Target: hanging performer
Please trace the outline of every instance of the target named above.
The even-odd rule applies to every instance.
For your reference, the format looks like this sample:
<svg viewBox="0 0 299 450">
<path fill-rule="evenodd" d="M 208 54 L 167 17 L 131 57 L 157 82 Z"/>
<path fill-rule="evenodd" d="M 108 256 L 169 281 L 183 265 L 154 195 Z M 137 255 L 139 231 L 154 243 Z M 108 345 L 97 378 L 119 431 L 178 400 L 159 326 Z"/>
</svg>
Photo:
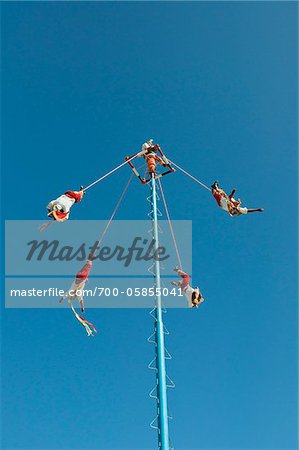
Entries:
<svg viewBox="0 0 299 450">
<path fill-rule="evenodd" d="M 212 194 L 220 208 L 228 212 L 232 216 L 236 215 L 238 216 L 249 213 L 256 212 L 262 212 L 265 210 L 261 208 L 253 209 L 249 209 L 245 207 L 241 207 L 241 199 L 235 200 L 233 197 L 237 189 L 233 189 L 229 196 L 227 195 L 223 189 L 219 188 L 218 181 L 215 181 L 211 187 L 212 191 Z"/>
<path fill-rule="evenodd" d="M 196 307 L 197 308 L 204 300 L 204 299 L 198 286 L 195 289 L 190 286 L 190 279 L 189 275 L 176 266 L 174 270 L 182 279 L 182 280 L 175 282 L 176 281 L 171 282 L 172 285 L 177 286 L 178 286 L 185 295 L 188 301 L 189 307 L 192 308 Z"/>
<path fill-rule="evenodd" d="M 92 267 L 92 260 L 95 258 L 90 254 L 85 264 L 77 274 L 75 279 L 72 284 L 69 290 L 65 292 L 63 296 L 59 301 L 60 303 L 68 298 L 68 302 L 70 305 L 76 318 L 85 328 L 88 336 L 93 335 L 93 331 L 96 332 L 96 330 L 93 324 L 89 322 L 77 313 L 72 303 L 77 299 L 78 299 L 81 309 L 82 314 L 85 312 L 83 292 L 86 283 L 88 279 L 89 274 Z"/>
<path fill-rule="evenodd" d="M 68 302 L 70 305 L 77 320 L 85 327 L 86 331 L 89 336 L 93 334 L 93 331 L 96 332 L 94 325 L 85 319 L 76 312 L 73 306 L 73 302 L 78 298 L 82 313 L 85 311 L 84 304 L 84 299 L 83 297 L 85 284 L 87 280 L 92 267 L 92 263 L 96 258 L 96 253 L 100 248 L 107 231 L 114 218 L 117 211 L 129 187 L 133 177 L 133 174 L 131 174 L 128 181 L 125 186 L 118 200 L 110 218 L 107 223 L 98 240 L 95 246 L 90 253 L 85 264 L 82 268 L 77 274 L 70 288 L 63 296 L 59 301 L 62 302 L 68 298 Z"/>
<path fill-rule="evenodd" d="M 155 178 L 160 178 L 160 177 L 175 171 L 171 166 L 169 161 L 164 154 L 158 144 L 153 145 L 153 139 L 148 140 L 150 141 L 145 142 L 142 146 L 141 151 L 137 156 L 142 156 L 146 161 L 148 174 L 150 175 L 148 179 L 141 177 L 139 173 L 130 160 L 133 156 L 124 158 L 128 163 L 132 169 L 134 173 L 140 180 L 142 184 L 147 184 L 155 173 Z M 156 174 L 157 163 L 163 167 L 169 169 L 164 172 L 160 174 Z M 159 152 L 161 156 L 157 155 L 157 152 Z"/>
<path fill-rule="evenodd" d="M 80 191 L 70 191 L 72 190 L 67 191 L 62 195 L 55 200 L 53 200 L 49 203 L 47 207 L 48 213 L 48 217 L 58 221 L 64 221 L 69 218 L 70 210 L 74 203 L 78 203 L 82 200 L 84 193 L 83 186 L 80 186 Z"/>
</svg>

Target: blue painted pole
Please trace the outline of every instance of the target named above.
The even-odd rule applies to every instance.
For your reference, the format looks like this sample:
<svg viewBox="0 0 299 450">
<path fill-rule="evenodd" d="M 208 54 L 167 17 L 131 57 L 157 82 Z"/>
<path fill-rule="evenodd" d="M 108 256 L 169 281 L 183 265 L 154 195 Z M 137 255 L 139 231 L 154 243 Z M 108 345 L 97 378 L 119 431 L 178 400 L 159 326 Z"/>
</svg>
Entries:
<svg viewBox="0 0 299 450">
<path fill-rule="evenodd" d="M 155 298 L 156 302 L 156 327 L 155 331 L 157 358 L 157 386 L 158 408 L 159 440 L 159 449 L 164 450 L 169 450 L 169 436 L 168 417 L 167 394 L 167 387 L 165 361 L 164 332 L 162 313 L 161 288 L 160 277 L 160 262 L 156 258 L 154 262 L 155 272 L 155 289 L 157 294 Z M 157 206 L 156 183 L 154 176 L 153 175 L 151 180 L 152 194 L 153 218 L 153 236 L 155 243 L 154 249 L 157 250 L 159 246 L 158 225 Z"/>
</svg>

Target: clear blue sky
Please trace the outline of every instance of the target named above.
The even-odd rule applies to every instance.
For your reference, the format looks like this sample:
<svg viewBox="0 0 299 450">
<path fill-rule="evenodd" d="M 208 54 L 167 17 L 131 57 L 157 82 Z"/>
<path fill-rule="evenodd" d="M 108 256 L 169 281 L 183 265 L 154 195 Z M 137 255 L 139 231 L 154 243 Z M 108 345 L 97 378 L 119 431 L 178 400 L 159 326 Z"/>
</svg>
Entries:
<svg viewBox="0 0 299 450">
<path fill-rule="evenodd" d="M 57 2 L 2 2 L 2 212 L 5 219 L 44 219 L 46 202 L 67 189 L 88 183 L 122 160 L 124 155 L 138 148 L 145 139 L 153 137 L 175 161 L 209 185 L 217 178 L 227 190 L 235 186 L 246 205 L 265 208 L 265 213 L 232 219 L 218 208 L 209 193 L 179 173 L 163 180 L 173 219 L 193 219 L 193 278 L 201 285 L 206 301 L 200 310 L 170 310 L 165 318 L 172 335 L 166 340 L 174 358 L 167 367 L 177 386 L 168 396 L 174 417 L 171 427 L 171 436 L 177 450 L 212 449 L 297 449 L 297 146 L 297 2 L 291 2 L 111 2 L 107 3 Z M 89 340 L 68 310 L 5 310 L 2 306 L 2 448 L 56 450 L 79 449 L 156 449 L 156 434 L 147 426 L 155 414 L 155 404 L 146 396 L 154 383 L 154 375 L 146 369 L 154 349 L 145 341 L 154 326 L 146 310 L 93 310 L 88 313 L 101 331 L 96 338 Z M 128 172 L 125 168 L 122 173 L 94 189 L 71 215 L 73 219 L 107 219 Z M 136 182 L 117 218 L 144 219 L 146 215 L 144 191 Z"/>
</svg>

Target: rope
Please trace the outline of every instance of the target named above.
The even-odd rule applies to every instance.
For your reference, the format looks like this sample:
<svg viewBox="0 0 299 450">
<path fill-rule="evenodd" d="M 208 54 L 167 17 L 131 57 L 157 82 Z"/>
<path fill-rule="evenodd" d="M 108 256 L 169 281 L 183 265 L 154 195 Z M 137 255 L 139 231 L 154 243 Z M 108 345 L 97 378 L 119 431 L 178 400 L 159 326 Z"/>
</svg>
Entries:
<svg viewBox="0 0 299 450">
<path fill-rule="evenodd" d="M 190 174 L 186 171 L 180 167 L 172 161 L 169 160 L 171 164 L 172 164 L 178 169 L 184 173 L 196 182 L 206 189 L 210 191 L 211 191 L 211 189 L 203 183 Z"/>
<path fill-rule="evenodd" d="M 98 183 L 103 180 L 110 175 L 118 170 L 130 161 L 140 155 L 140 152 L 134 155 L 130 158 L 115 168 L 111 170 L 107 173 L 92 183 L 83 189 L 83 192 L 85 192 L 92 187 Z"/>
<path fill-rule="evenodd" d="M 120 205 L 123 199 L 123 198 L 127 191 L 134 175 L 133 173 L 132 173 L 115 207 L 110 218 L 107 223 L 99 239 L 96 247 L 93 254 L 98 250 L 108 229 Z"/>
<path fill-rule="evenodd" d="M 182 265 L 180 256 L 174 233 L 171 220 L 170 218 L 169 211 L 167 206 L 166 201 L 164 194 L 163 187 L 162 189 L 162 184 L 159 177 L 158 182 L 159 186 L 163 202 L 166 213 L 167 218 L 169 225 L 170 230 L 177 257 L 179 265 L 179 268 L 182 269 Z"/>
</svg>

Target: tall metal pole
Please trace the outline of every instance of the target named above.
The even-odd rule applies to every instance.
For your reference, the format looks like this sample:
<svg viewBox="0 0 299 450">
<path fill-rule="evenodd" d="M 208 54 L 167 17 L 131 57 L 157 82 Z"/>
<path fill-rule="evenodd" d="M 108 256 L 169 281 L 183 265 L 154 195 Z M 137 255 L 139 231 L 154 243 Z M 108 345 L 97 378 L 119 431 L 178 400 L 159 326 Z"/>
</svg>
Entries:
<svg viewBox="0 0 299 450">
<path fill-rule="evenodd" d="M 155 299 L 156 303 L 155 315 L 156 321 L 155 333 L 157 358 L 157 387 L 158 409 L 159 439 L 159 449 L 164 450 L 170 450 L 169 439 L 168 414 L 167 397 L 167 385 L 165 361 L 164 329 L 162 314 L 161 286 L 160 279 L 160 262 L 155 257 L 154 266 L 155 289 L 156 293 Z M 151 184 L 152 189 L 153 223 L 153 236 L 155 244 L 154 247 L 155 253 L 159 246 L 158 225 L 157 205 L 156 182 L 154 175 L 152 173 Z"/>
</svg>

